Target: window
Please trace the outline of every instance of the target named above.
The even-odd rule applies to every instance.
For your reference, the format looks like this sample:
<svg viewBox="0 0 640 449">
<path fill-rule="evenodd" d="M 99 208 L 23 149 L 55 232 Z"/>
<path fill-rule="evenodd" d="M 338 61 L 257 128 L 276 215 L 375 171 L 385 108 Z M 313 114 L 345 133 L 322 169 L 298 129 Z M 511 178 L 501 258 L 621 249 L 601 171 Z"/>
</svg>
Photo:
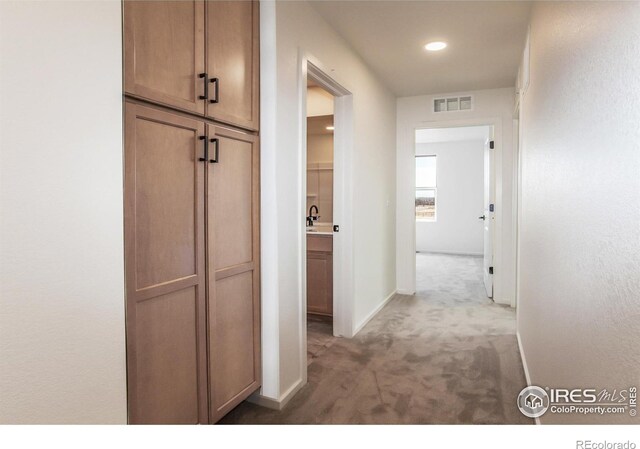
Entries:
<svg viewBox="0 0 640 449">
<path fill-rule="evenodd" d="M 416 185 L 415 212 L 416 220 L 425 221 L 436 221 L 436 203 L 437 193 L 436 156 L 416 156 Z"/>
</svg>

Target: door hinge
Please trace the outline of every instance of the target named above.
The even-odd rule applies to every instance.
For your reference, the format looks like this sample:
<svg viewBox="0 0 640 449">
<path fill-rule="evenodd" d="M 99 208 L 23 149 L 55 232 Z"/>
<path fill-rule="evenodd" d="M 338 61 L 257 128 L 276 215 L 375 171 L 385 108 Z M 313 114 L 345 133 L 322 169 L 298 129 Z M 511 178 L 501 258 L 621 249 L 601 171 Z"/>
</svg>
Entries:
<svg viewBox="0 0 640 449">
<path fill-rule="evenodd" d="M 490 149 L 494 149 L 495 143 L 492 139 L 489 144 L 490 144 Z"/>
<path fill-rule="evenodd" d="M 491 265 L 491 267 L 489 267 L 489 274 L 493 274 L 494 273 L 494 269 Z"/>
</svg>

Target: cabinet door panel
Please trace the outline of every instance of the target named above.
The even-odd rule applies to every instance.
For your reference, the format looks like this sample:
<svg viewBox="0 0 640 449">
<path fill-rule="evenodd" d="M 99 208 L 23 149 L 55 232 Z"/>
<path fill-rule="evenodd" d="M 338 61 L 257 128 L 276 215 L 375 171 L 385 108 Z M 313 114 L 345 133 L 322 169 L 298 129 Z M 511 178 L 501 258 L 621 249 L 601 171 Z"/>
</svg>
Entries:
<svg viewBox="0 0 640 449">
<path fill-rule="evenodd" d="M 204 163 L 198 161 L 204 143 L 198 138 L 204 134 L 205 125 L 201 122 L 131 103 L 125 103 L 125 257 L 127 306 L 127 341 L 129 416 L 131 423 L 190 423 L 207 422 L 206 370 L 206 338 L 204 232 Z"/>
<path fill-rule="evenodd" d="M 254 353 L 253 298 L 253 276 L 249 270 L 240 274 L 224 278 L 216 282 L 215 313 L 211 317 L 216 334 L 211 338 L 218 343 L 211 346 L 211 377 L 213 385 L 212 405 L 215 410 L 220 410 L 239 393 L 252 386 L 255 381 Z"/>
<path fill-rule="evenodd" d="M 253 144 L 250 142 L 217 136 L 219 140 L 219 163 L 210 165 L 210 170 L 215 174 L 210 179 L 215 207 L 214 214 L 213 235 L 215 251 L 213 259 L 215 270 L 223 269 L 244 263 L 250 263 L 253 259 L 253 247 L 252 196 L 253 180 L 252 175 L 254 151 Z"/>
<path fill-rule="evenodd" d="M 124 1 L 124 25 L 125 59 L 124 64 L 125 80 L 125 92 L 148 100 L 195 113 L 204 114 L 206 102 L 198 97 L 204 94 L 205 79 L 198 76 L 204 71 L 204 3 L 200 1 Z"/>
<path fill-rule="evenodd" d="M 332 257 L 331 253 L 321 252 L 314 252 L 310 251 L 307 255 L 307 312 L 325 315 L 332 315 L 333 303 L 333 297 L 332 293 L 333 285 L 332 278 L 333 274 Z"/>
<path fill-rule="evenodd" d="M 217 103 L 207 102 L 207 115 L 211 118 L 250 129 L 258 129 L 259 123 L 259 1 L 217 1 L 206 3 L 207 25 L 206 31 L 207 53 L 207 71 L 210 78 L 216 78 L 218 85 L 210 82 L 210 89 L 217 89 L 218 94 Z M 212 90 L 211 97 L 215 96 Z"/>
<path fill-rule="evenodd" d="M 210 395 L 210 415 L 212 423 L 218 420 L 260 386 L 259 236 L 259 151 L 257 137 L 217 127 L 210 126 L 209 135 L 218 139 L 217 152 L 213 143 L 210 156 L 214 158 L 217 154 L 217 163 L 208 163 L 207 213 L 209 301 Z"/>
<path fill-rule="evenodd" d="M 138 381 L 136 408 L 134 412 L 136 423 L 170 424 L 175 423 L 193 424 L 198 422 L 197 343 L 196 320 L 197 298 L 197 288 L 193 286 L 185 289 L 136 303 L 136 346 L 137 362 L 135 368 Z"/>
<path fill-rule="evenodd" d="M 136 187 L 135 193 L 136 273 L 136 287 L 140 289 L 196 274 L 196 225 L 194 221 L 196 204 L 193 200 L 197 196 L 194 168 L 194 161 L 190 157 L 197 137 L 191 129 L 150 120 L 138 119 L 136 125 L 134 162 L 136 169 L 135 177 Z M 175 148 L 179 151 L 170 151 Z"/>
</svg>

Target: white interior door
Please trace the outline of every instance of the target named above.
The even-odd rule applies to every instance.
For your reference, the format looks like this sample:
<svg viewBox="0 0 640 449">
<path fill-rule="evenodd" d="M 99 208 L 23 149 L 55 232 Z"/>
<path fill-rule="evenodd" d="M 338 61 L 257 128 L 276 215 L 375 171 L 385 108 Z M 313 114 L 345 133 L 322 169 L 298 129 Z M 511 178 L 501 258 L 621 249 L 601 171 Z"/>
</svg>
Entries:
<svg viewBox="0 0 640 449">
<path fill-rule="evenodd" d="M 483 215 L 479 218 L 484 221 L 484 228 L 483 232 L 484 238 L 484 258 L 483 263 L 484 283 L 486 291 L 488 297 L 493 298 L 493 235 L 495 211 L 495 183 L 493 174 L 494 168 L 494 153 L 493 149 L 494 143 L 492 137 L 485 142 L 484 157 L 484 208 Z"/>
</svg>

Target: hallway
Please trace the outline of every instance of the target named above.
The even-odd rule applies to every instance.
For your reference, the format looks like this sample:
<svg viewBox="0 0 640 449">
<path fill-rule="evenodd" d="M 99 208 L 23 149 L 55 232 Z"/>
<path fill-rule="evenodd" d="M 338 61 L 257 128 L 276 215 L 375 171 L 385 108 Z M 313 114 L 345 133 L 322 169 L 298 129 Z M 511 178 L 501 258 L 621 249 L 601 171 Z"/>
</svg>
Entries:
<svg viewBox="0 0 640 449">
<path fill-rule="evenodd" d="M 220 423 L 341 423 L 345 424 L 438 423 L 533 423 L 519 412 L 516 406 L 517 393 L 526 385 L 515 334 L 515 311 L 509 307 L 497 305 L 485 296 L 482 283 L 481 258 L 430 254 L 417 254 L 418 287 L 416 296 L 397 295 L 354 339 L 338 339 L 308 366 L 308 383 L 281 412 L 244 402 L 224 418 Z"/>
</svg>

